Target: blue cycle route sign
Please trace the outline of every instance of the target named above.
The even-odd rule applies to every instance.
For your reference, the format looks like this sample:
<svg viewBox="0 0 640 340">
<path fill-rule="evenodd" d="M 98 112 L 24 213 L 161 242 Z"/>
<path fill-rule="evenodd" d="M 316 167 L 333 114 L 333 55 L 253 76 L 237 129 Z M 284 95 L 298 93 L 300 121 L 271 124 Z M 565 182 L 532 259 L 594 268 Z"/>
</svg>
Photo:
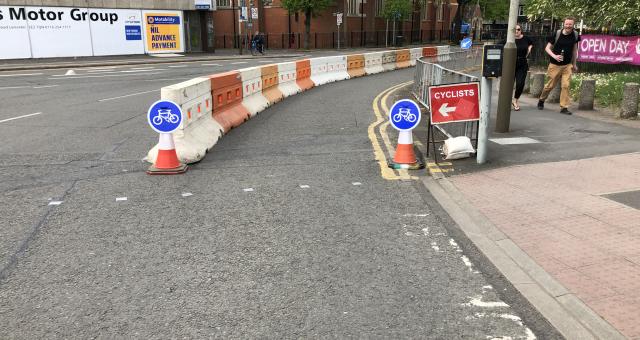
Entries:
<svg viewBox="0 0 640 340">
<path fill-rule="evenodd" d="M 395 128 L 400 131 L 408 131 L 413 129 L 418 126 L 421 119 L 421 113 L 418 104 L 411 100 L 407 99 L 403 99 L 398 101 L 394 103 L 389 112 L 389 118 L 391 125 Z"/>
<path fill-rule="evenodd" d="M 461 40 L 460 45 L 461 48 L 464 49 L 470 49 L 472 45 L 472 39 L 468 37 Z"/>
<path fill-rule="evenodd" d="M 182 111 L 178 105 L 171 101 L 163 100 L 159 100 L 150 106 L 147 117 L 150 126 L 158 133 L 170 133 L 178 129 L 182 121 Z"/>
</svg>

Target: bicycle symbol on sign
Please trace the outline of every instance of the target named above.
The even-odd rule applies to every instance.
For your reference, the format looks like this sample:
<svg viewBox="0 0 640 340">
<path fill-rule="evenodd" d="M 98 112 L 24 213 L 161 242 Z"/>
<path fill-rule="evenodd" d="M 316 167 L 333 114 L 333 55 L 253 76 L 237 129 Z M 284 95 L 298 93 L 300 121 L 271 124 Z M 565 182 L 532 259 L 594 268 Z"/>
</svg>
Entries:
<svg viewBox="0 0 640 340">
<path fill-rule="evenodd" d="M 169 108 L 161 108 L 159 109 L 158 110 L 158 115 L 154 117 L 153 117 L 152 121 L 154 125 L 160 125 L 164 121 L 174 124 L 178 122 L 180 117 L 176 114 L 171 113 L 171 109 Z"/>
<path fill-rule="evenodd" d="M 400 108 L 398 112 L 392 116 L 393 121 L 397 123 L 398 123 L 403 119 L 410 123 L 416 122 L 417 118 L 418 117 L 414 114 L 410 112 L 412 111 L 408 108 Z"/>
</svg>

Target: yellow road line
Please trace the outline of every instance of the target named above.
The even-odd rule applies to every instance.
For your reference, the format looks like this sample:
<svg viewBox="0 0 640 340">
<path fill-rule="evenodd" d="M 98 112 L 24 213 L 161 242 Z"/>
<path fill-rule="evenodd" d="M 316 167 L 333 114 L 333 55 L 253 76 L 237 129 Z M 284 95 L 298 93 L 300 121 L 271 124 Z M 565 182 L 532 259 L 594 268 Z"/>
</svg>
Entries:
<svg viewBox="0 0 640 340">
<path fill-rule="evenodd" d="M 418 179 L 417 177 L 409 175 L 408 170 L 404 169 L 398 170 L 399 176 L 395 174 L 394 170 L 388 167 L 388 162 L 376 135 L 375 132 L 375 128 L 380 125 L 380 135 L 384 143 L 388 153 L 391 154 L 394 149 L 386 131 L 389 124 L 385 114 L 384 116 L 380 111 L 379 106 L 380 105 L 386 114 L 389 109 L 386 102 L 391 93 L 413 82 L 409 81 L 389 88 L 379 94 L 373 101 L 373 110 L 377 119 L 368 128 L 368 134 L 373 146 L 375 155 L 380 167 L 382 178 L 389 180 L 405 180 Z"/>
<path fill-rule="evenodd" d="M 385 155 L 375 134 L 375 129 L 380 123 L 384 122 L 384 118 L 380 113 L 377 107 L 378 103 L 380 99 L 385 93 L 394 89 L 400 87 L 400 85 L 396 85 L 384 91 L 377 95 L 372 104 L 374 113 L 376 117 L 376 121 L 369 125 L 368 130 L 368 135 L 374 149 L 375 158 L 378 162 L 380 167 L 381 174 L 384 179 L 390 180 L 397 179 L 395 173 L 388 166 Z"/>
</svg>

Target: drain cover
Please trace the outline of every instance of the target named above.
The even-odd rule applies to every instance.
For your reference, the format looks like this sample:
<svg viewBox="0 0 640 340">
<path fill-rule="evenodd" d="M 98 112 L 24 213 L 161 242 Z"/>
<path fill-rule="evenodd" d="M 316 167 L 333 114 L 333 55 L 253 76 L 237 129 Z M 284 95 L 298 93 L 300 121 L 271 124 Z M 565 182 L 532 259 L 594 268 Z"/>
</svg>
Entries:
<svg viewBox="0 0 640 340">
<path fill-rule="evenodd" d="M 635 191 L 631 191 L 611 194 L 603 195 L 605 197 L 619 203 L 624 204 L 630 207 L 640 210 L 640 189 Z"/>
</svg>

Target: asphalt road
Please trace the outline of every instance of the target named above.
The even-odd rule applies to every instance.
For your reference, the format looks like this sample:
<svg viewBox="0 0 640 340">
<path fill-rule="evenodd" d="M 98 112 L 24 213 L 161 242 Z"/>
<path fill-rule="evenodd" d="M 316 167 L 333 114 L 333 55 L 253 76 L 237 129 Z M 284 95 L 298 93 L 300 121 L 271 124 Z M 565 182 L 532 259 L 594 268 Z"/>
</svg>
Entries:
<svg viewBox="0 0 640 340">
<path fill-rule="evenodd" d="M 412 68 L 328 85 L 289 98 L 224 136 L 205 159 L 180 176 L 147 176 L 142 158 L 158 138 L 147 125 L 145 115 L 148 105 L 158 99 L 160 87 L 196 76 L 252 65 L 235 61 L 202 64 L 83 70 L 76 76 L 62 76 L 64 70 L 40 71 L 25 76 L 0 75 L 0 193 L 1 234 L 0 243 L 0 338 L 84 338 L 107 337 L 161 338 L 189 337 L 259 338 L 423 338 L 524 339 L 557 337 L 556 333 L 510 286 L 463 237 L 425 188 L 416 180 L 389 180 L 382 178 L 366 128 L 375 120 L 371 104 L 376 95 L 389 87 L 412 79 Z"/>
</svg>

